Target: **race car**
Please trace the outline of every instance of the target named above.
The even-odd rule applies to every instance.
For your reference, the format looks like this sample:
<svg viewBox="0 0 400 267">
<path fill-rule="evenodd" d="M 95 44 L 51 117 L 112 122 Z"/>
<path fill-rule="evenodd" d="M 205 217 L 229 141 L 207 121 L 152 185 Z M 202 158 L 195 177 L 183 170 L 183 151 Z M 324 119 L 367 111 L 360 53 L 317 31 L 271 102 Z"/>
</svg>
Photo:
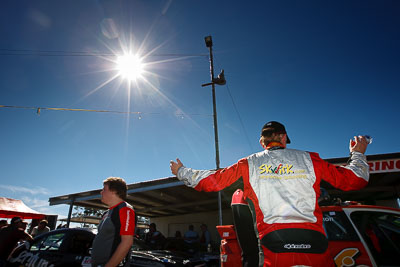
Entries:
<svg viewBox="0 0 400 267">
<path fill-rule="evenodd" d="M 400 266 L 400 209 L 376 206 L 359 205 L 357 202 L 338 202 L 334 205 L 326 206 L 321 206 L 323 214 L 323 225 L 329 241 L 328 249 L 334 259 L 336 266 L 340 267 L 349 266 L 369 267 L 382 266 Z M 242 257 L 254 262 L 258 262 L 258 243 L 256 235 L 252 227 L 253 223 L 249 208 L 240 194 L 243 193 L 237 190 L 239 197 L 236 199 L 232 198 L 232 208 L 235 224 L 236 225 L 216 226 L 221 236 L 221 266 L 226 267 L 241 266 Z M 235 221 L 236 216 L 241 219 Z"/>
<path fill-rule="evenodd" d="M 58 229 L 35 237 L 33 241 L 24 243 L 16 248 L 11 254 L 8 260 L 9 266 L 82 266 L 82 262 L 87 261 L 88 256 L 90 259 L 89 249 L 95 236 L 95 235 L 91 230 L 85 229 Z"/>
<path fill-rule="evenodd" d="M 8 260 L 8 266 L 53 267 L 72 267 L 76 266 L 83 267 L 91 267 L 90 249 L 95 235 L 91 229 L 73 228 L 71 229 L 62 229 L 51 231 L 36 237 L 32 242 L 25 242 L 16 248 L 11 254 Z M 132 251 L 130 266 L 147 267 L 188 266 L 208 266 L 207 261 L 200 257 L 195 258 L 183 253 L 176 252 L 165 250 L 150 250 L 144 243 L 137 239 L 135 239 Z"/>
<path fill-rule="evenodd" d="M 345 203 L 339 206 L 331 206 L 321 207 L 323 213 L 324 227 L 328 237 L 329 243 L 329 249 L 334 259 L 336 266 L 400 266 L 400 210 L 392 208 L 376 206 L 356 205 L 352 203 Z"/>
</svg>

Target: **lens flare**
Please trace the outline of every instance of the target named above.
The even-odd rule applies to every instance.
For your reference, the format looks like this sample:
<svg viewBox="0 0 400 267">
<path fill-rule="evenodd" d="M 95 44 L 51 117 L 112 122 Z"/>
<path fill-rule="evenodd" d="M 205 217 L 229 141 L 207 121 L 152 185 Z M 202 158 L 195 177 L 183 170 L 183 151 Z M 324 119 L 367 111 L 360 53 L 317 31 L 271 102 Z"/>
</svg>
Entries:
<svg viewBox="0 0 400 267">
<path fill-rule="evenodd" d="M 140 78 L 142 78 L 143 70 L 144 72 L 144 67 L 141 59 L 139 56 L 131 54 L 124 54 L 126 55 L 118 56 L 116 63 L 118 72 L 121 77 L 131 81 L 134 81 Z"/>
</svg>

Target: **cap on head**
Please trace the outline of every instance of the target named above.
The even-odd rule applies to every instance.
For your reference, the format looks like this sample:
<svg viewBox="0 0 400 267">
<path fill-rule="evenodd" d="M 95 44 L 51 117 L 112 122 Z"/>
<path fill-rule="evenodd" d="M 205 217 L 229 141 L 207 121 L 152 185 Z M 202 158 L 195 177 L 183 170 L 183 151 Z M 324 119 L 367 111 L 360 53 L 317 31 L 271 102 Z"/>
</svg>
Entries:
<svg viewBox="0 0 400 267">
<path fill-rule="evenodd" d="M 261 136 L 268 136 L 273 133 L 283 134 L 287 134 L 287 132 L 283 124 L 280 123 L 276 121 L 269 121 L 271 122 L 267 122 L 262 128 L 261 132 Z M 288 136 L 288 134 L 287 136 L 287 144 L 290 144 L 291 142 Z"/>
<path fill-rule="evenodd" d="M 46 226 L 48 225 L 48 221 L 46 220 L 42 220 L 38 223 Z"/>
</svg>

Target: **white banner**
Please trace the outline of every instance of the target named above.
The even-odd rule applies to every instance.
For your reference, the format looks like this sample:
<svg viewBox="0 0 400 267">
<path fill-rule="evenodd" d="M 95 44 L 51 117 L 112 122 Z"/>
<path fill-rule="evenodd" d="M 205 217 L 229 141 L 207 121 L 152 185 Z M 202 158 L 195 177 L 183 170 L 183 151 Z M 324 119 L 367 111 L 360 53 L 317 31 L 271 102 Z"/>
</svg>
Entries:
<svg viewBox="0 0 400 267">
<path fill-rule="evenodd" d="M 368 161 L 368 163 L 370 167 L 370 173 L 376 173 L 395 172 L 400 172 L 400 159 L 392 159 L 388 160 L 384 160 Z"/>
</svg>

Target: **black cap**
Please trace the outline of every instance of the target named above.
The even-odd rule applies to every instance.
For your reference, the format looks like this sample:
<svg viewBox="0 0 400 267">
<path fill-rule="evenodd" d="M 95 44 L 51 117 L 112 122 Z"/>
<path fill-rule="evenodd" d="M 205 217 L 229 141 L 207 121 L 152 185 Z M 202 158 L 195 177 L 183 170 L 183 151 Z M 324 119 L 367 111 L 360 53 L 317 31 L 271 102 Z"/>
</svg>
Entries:
<svg viewBox="0 0 400 267">
<path fill-rule="evenodd" d="M 262 128 L 261 132 L 261 136 L 266 136 L 272 133 L 282 133 L 287 134 L 286 130 L 283 124 L 280 123 L 276 121 L 269 121 L 271 122 L 267 122 Z M 287 144 L 290 144 L 291 142 L 288 136 L 287 137 Z"/>
</svg>

